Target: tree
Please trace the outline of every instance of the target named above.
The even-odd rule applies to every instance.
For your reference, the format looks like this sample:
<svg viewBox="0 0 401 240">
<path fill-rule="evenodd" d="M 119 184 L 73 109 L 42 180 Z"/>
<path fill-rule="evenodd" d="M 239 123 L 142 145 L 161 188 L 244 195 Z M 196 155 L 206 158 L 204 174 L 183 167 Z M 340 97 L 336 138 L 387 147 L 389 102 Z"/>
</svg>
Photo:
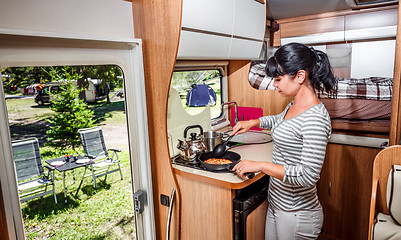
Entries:
<svg viewBox="0 0 401 240">
<path fill-rule="evenodd" d="M 18 87 L 23 88 L 36 83 L 42 82 L 46 82 L 49 76 L 47 74 L 42 68 L 38 67 L 12 67 L 10 68 L 2 69 L 3 81 L 5 92 L 12 93 Z"/>
<path fill-rule="evenodd" d="M 49 145 L 59 148 L 67 148 L 71 147 L 73 150 L 80 145 L 80 141 L 78 129 L 83 128 L 92 127 L 94 122 L 92 117 L 94 112 L 88 109 L 87 104 L 82 100 L 78 98 L 80 90 L 74 80 L 81 78 L 71 67 L 65 67 L 60 71 L 59 69 L 53 68 L 49 71 L 49 75 L 53 76 L 53 80 L 57 80 L 64 79 L 65 83 L 61 88 L 60 92 L 53 95 L 57 100 L 52 102 L 51 108 L 54 112 L 51 117 L 46 120 L 51 124 L 50 129 L 46 132 L 48 136 Z"/>
<path fill-rule="evenodd" d="M 57 72 L 62 72 L 63 67 L 53 66 L 55 67 L 50 66 L 48 67 L 12 67 L 0 70 L 3 76 L 3 84 L 5 92 L 9 93 L 13 92 L 16 87 L 23 88 L 36 83 L 45 83 L 54 80 L 53 76 L 48 75 L 55 70 L 59 70 Z M 102 86 L 104 91 L 112 90 L 116 87 L 120 88 L 123 86 L 122 71 L 117 65 L 96 65 L 92 66 L 73 66 L 69 68 L 80 74 L 81 78 L 76 80 L 80 81 L 80 85 L 84 85 L 87 78 L 98 79 L 103 79 Z"/>
</svg>

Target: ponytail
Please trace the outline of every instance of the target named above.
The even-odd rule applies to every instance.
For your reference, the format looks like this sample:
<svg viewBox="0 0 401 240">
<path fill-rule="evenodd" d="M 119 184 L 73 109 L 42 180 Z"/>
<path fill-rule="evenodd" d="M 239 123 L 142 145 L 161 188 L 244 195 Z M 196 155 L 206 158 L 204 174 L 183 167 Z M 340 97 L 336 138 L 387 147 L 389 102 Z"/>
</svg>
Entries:
<svg viewBox="0 0 401 240">
<path fill-rule="evenodd" d="M 311 51 L 314 53 L 315 57 L 315 64 L 314 64 L 311 72 L 309 72 L 309 78 L 312 85 L 316 90 L 329 92 L 333 91 L 335 87 L 336 79 L 333 73 L 332 74 L 332 69 L 327 55 L 323 52 L 319 50 L 316 50 L 311 47 Z"/>
</svg>

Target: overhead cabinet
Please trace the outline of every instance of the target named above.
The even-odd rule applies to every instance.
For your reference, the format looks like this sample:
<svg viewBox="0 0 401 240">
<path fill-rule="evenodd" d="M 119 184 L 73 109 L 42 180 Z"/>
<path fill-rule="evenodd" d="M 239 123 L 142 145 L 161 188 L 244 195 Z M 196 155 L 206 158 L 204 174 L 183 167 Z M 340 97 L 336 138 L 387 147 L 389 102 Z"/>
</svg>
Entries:
<svg viewBox="0 0 401 240">
<path fill-rule="evenodd" d="M 397 7 L 379 11 L 370 11 L 345 14 L 341 16 L 328 17 L 324 17 L 294 21 L 289 20 L 279 21 L 280 27 L 280 40 L 281 45 L 291 42 L 298 42 L 306 44 L 315 44 L 331 42 L 338 42 L 358 40 L 380 39 L 385 38 L 392 38 L 396 36 L 397 20 Z"/>
<path fill-rule="evenodd" d="M 204 1 L 190 0 L 183 0 L 182 21 L 178 55 L 178 59 L 255 59 L 259 58 L 263 44 L 265 28 L 265 5 L 255 0 L 221 0 L 217 1 L 209 0 Z"/>
</svg>

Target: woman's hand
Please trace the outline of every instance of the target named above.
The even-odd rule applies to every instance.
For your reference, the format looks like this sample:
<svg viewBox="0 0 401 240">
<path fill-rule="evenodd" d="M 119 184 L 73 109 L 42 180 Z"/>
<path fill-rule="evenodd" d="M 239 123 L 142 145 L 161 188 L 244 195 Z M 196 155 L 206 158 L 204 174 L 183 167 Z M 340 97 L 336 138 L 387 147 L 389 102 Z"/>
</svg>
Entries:
<svg viewBox="0 0 401 240">
<path fill-rule="evenodd" d="M 236 172 L 240 178 L 245 178 L 245 173 L 249 173 L 253 172 L 255 173 L 262 172 L 268 175 L 283 181 L 284 175 L 284 167 L 283 165 L 275 164 L 270 162 L 260 161 L 256 161 L 242 160 L 234 166 L 232 170 Z"/>
<path fill-rule="evenodd" d="M 240 134 L 244 133 L 248 131 L 253 127 L 258 127 L 260 124 L 260 120 L 258 119 L 252 119 L 254 120 L 243 121 L 239 121 L 233 128 L 232 135 L 235 134 Z"/>
<path fill-rule="evenodd" d="M 244 178 L 245 178 L 245 173 L 249 173 L 253 172 L 255 173 L 260 172 L 263 168 L 263 166 L 264 162 L 251 161 L 247 160 L 242 160 L 234 166 L 232 170 L 237 172 L 235 173 L 237 173 L 239 177 Z"/>
</svg>

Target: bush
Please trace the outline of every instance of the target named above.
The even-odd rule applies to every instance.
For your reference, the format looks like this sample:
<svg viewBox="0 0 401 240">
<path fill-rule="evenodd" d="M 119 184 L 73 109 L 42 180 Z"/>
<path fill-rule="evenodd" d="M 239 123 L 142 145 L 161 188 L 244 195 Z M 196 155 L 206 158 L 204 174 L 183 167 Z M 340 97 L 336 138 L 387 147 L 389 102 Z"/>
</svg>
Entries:
<svg viewBox="0 0 401 240">
<path fill-rule="evenodd" d="M 51 124 L 50 129 L 46 132 L 48 136 L 49 145 L 58 148 L 67 148 L 71 147 L 73 150 L 80 145 L 80 141 L 78 129 L 83 128 L 92 127 L 94 120 L 92 119 L 93 111 L 88 109 L 87 104 L 82 100 L 78 98 L 80 90 L 74 82 L 72 81 L 80 78 L 79 74 L 75 73 L 71 67 L 64 67 L 62 71 L 54 69 L 50 72 L 54 77 L 56 79 L 65 79 L 66 84 L 61 87 L 61 91 L 53 96 L 57 100 L 52 102 L 51 108 L 54 112 L 47 121 Z"/>
</svg>

